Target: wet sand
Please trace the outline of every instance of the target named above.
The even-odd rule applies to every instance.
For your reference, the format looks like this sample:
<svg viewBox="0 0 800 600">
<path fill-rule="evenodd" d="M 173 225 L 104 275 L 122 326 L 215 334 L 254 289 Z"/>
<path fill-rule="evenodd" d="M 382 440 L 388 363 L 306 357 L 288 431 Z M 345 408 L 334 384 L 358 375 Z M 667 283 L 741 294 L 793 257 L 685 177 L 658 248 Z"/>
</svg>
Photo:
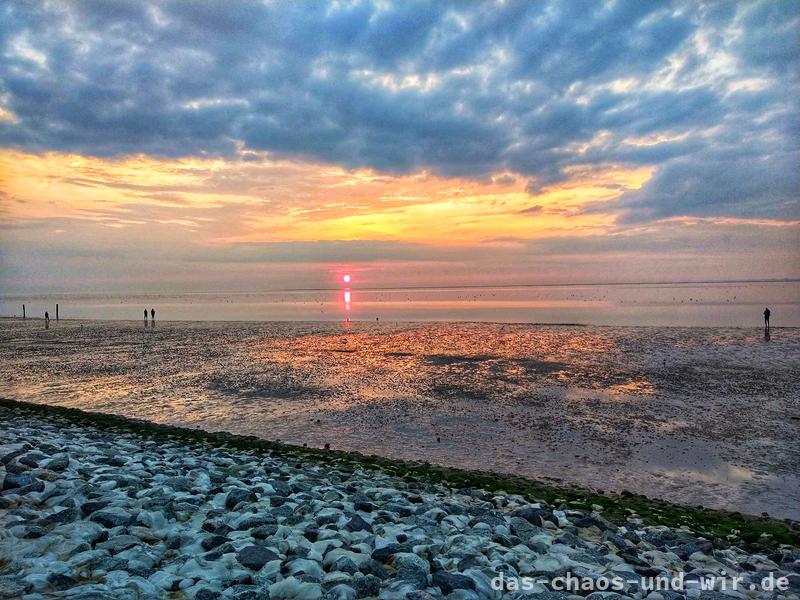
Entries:
<svg viewBox="0 0 800 600">
<path fill-rule="evenodd" d="M 161 323 L 145 330 L 140 322 L 59 321 L 46 332 L 38 321 L 4 320 L 0 322 L 0 394 L 6 397 L 112 413 L 213 430 L 223 430 L 320 447 L 327 443 L 336 448 L 530 476 L 608 490 L 628 490 L 681 503 L 800 518 L 800 487 L 798 480 L 800 417 L 800 329 L 775 329 L 767 344 L 760 329 L 548 326 L 481 323 Z"/>
</svg>

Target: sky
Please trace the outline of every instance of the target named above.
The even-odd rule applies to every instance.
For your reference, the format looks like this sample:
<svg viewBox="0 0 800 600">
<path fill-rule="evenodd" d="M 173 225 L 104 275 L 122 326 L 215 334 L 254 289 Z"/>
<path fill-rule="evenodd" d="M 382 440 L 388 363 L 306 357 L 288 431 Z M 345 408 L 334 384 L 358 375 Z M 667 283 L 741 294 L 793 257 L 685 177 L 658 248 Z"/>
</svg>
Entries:
<svg viewBox="0 0 800 600">
<path fill-rule="evenodd" d="M 366 287 L 800 278 L 800 3 L 794 0 L 732 2 L 548 1 L 435 2 L 397 1 L 270 2 L 48 0 L 0 4 L 0 293 L 143 291 L 256 290 L 333 287 L 345 271 Z"/>
</svg>

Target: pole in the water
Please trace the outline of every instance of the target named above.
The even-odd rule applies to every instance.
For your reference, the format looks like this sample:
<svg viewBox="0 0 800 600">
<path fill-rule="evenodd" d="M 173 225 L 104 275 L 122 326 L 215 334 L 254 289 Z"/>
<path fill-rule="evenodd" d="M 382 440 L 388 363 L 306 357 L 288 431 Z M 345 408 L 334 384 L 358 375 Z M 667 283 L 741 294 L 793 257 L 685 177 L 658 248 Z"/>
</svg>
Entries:
<svg viewBox="0 0 800 600">
<path fill-rule="evenodd" d="M 56 304 L 56 319 L 58 322 L 59 318 L 59 306 L 57 302 Z"/>
<path fill-rule="evenodd" d="M 26 320 L 26 309 L 25 304 L 22 305 L 23 315 L 23 320 Z"/>
</svg>

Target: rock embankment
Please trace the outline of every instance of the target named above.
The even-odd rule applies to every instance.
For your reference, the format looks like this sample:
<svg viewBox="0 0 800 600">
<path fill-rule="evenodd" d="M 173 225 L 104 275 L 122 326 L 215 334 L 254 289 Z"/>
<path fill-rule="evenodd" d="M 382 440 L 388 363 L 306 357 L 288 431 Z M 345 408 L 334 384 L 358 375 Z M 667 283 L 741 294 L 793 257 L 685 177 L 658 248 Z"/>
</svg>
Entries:
<svg viewBox="0 0 800 600">
<path fill-rule="evenodd" d="M 0 598 L 134 598 L 351 600 L 373 598 L 473 600 L 509 597 L 569 598 L 674 600 L 687 595 L 729 600 L 755 598 L 798 598 L 800 559 L 797 549 L 782 546 L 767 554 L 754 554 L 720 540 L 704 540 L 684 530 L 645 526 L 635 516 L 624 528 L 611 524 L 600 513 L 571 510 L 509 494 L 472 490 L 453 490 L 438 484 L 269 456 L 262 453 L 84 427 L 62 419 L 3 413 L 0 418 Z M 687 578 L 685 589 L 652 591 L 645 587 L 649 578 L 681 575 Z M 718 583 L 740 576 L 737 590 L 698 591 L 694 578 L 718 576 Z M 586 589 L 553 591 L 553 582 L 570 574 Z M 763 590 L 762 583 L 766 576 L 785 578 L 786 590 Z M 613 591 L 597 591 L 601 581 L 616 579 L 623 586 Z"/>
</svg>

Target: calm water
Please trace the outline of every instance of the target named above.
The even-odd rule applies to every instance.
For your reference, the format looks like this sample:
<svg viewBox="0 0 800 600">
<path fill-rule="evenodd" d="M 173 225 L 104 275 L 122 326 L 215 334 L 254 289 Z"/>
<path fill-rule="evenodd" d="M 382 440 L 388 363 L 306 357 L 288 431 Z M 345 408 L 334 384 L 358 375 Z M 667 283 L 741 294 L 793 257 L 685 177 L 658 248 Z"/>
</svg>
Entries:
<svg viewBox="0 0 800 600">
<path fill-rule="evenodd" d="M 526 287 L 370 290 L 356 287 L 335 290 L 246 293 L 116 294 L 74 294 L 43 296 L 0 295 L 0 316 L 21 315 L 24 302 L 29 316 L 41 317 L 47 309 L 53 317 L 58 302 L 62 318 L 95 319 L 141 319 L 143 308 L 155 307 L 160 320 L 328 321 L 358 320 L 405 321 L 463 321 L 573 323 L 604 325 L 717 326 L 758 326 L 765 306 L 772 308 L 774 326 L 800 326 L 800 282 L 760 283 L 586 285 Z"/>
<path fill-rule="evenodd" d="M 213 430 L 224 430 L 320 447 L 329 442 L 333 447 L 472 468 L 522 474 L 605 489 L 626 489 L 679 502 L 800 518 L 800 446 L 800 328 L 776 328 L 767 342 L 762 328 L 556 326 L 490 323 L 290 322 L 158 322 L 154 329 L 132 321 L 61 321 L 45 331 L 42 321 L 0 320 L 0 395 L 29 401 L 69 406 Z M 749 307 L 759 321 L 760 304 Z M 776 316 L 785 311 L 773 302 Z M 696 307 L 681 314 L 698 315 Z"/>
</svg>

